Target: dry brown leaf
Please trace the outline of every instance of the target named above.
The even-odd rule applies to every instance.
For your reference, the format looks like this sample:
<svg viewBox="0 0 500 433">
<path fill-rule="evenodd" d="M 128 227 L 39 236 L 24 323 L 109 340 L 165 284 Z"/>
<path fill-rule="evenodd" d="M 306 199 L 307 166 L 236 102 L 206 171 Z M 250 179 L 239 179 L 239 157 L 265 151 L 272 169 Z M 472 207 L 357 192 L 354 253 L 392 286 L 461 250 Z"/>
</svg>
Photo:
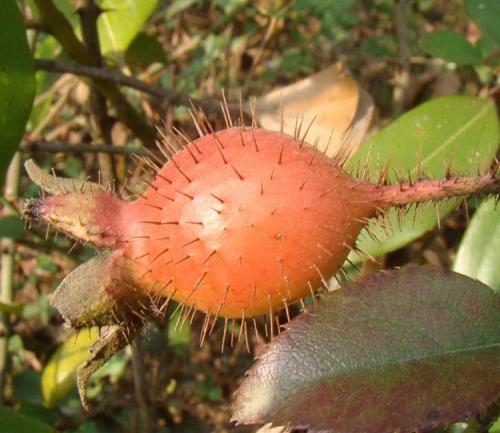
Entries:
<svg viewBox="0 0 500 433">
<path fill-rule="evenodd" d="M 348 73 L 341 71 L 337 65 L 333 65 L 307 78 L 282 88 L 278 88 L 256 99 L 256 109 L 259 124 L 266 129 L 281 130 L 281 109 L 283 105 L 283 132 L 293 135 L 298 123 L 302 123 L 302 135 L 313 121 L 307 137 L 308 142 L 313 143 L 318 139 L 318 148 L 330 156 L 335 155 L 342 143 L 345 136 L 349 133 L 348 144 L 351 151 L 356 148 L 369 125 L 373 111 L 373 102 L 368 94 L 360 89 L 356 82 Z M 356 134 L 351 138 L 350 129 L 356 118 Z M 356 116 L 359 110 L 360 116 Z"/>
<path fill-rule="evenodd" d="M 359 90 L 359 99 L 356 113 L 351 123 L 348 134 L 348 139 L 351 152 L 354 152 L 359 146 L 363 140 L 371 124 L 375 108 L 373 99 L 367 91 L 360 87 Z"/>
</svg>

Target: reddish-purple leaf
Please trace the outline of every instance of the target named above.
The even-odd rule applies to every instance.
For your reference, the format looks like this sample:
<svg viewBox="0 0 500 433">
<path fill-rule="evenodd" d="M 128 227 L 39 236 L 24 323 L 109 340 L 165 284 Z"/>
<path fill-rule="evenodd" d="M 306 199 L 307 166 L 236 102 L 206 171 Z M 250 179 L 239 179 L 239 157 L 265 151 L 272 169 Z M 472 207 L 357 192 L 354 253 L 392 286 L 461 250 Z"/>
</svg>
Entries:
<svg viewBox="0 0 500 433">
<path fill-rule="evenodd" d="M 293 320 L 287 331 L 272 341 L 267 350 L 251 370 L 237 393 L 233 418 L 240 423 L 257 423 L 272 422 L 277 425 L 289 425 L 308 428 L 312 431 L 343 433 L 382 433 L 424 430 L 446 424 L 469 415 L 487 406 L 500 396 L 500 296 L 484 284 L 452 272 L 426 266 L 380 273 L 325 296 L 317 307 Z"/>
</svg>

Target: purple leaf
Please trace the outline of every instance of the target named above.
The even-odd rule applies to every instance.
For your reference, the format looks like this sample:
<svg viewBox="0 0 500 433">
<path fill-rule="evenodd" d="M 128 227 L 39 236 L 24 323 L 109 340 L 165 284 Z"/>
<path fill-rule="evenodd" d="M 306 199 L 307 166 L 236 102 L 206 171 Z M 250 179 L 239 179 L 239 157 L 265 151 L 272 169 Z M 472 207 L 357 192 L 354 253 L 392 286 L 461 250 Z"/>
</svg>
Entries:
<svg viewBox="0 0 500 433">
<path fill-rule="evenodd" d="M 236 422 L 246 424 L 272 422 L 276 425 L 290 425 L 318 432 L 357 433 L 379 433 L 421 431 L 447 424 L 470 415 L 487 406 L 500 397 L 500 296 L 483 284 L 462 275 L 428 266 L 420 267 L 410 266 L 397 271 L 383 272 L 324 296 L 316 308 L 308 311 L 291 322 L 289 329 L 271 342 L 266 351 L 250 371 L 237 393 L 233 417 Z"/>
</svg>

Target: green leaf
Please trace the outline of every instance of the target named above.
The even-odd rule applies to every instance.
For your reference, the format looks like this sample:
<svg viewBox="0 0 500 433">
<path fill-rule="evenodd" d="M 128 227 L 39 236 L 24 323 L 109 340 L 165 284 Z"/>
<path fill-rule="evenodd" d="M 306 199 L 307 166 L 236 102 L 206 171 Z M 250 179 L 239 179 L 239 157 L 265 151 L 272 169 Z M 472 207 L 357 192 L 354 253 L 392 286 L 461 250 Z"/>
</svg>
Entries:
<svg viewBox="0 0 500 433">
<path fill-rule="evenodd" d="M 105 12 L 98 18 L 98 28 L 102 51 L 105 55 L 112 52 L 119 53 L 124 53 L 128 47 L 142 28 L 157 6 L 159 0 L 102 0 L 98 3 Z"/>
<path fill-rule="evenodd" d="M 134 68 L 144 68 L 150 66 L 152 63 L 157 62 L 165 64 L 166 62 L 166 56 L 162 45 L 158 39 L 145 33 L 139 33 L 127 49 L 125 53 L 125 60 L 128 66 Z"/>
<path fill-rule="evenodd" d="M 499 259 L 498 255 L 500 251 L 500 207 L 495 203 L 495 199 L 492 198 L 481 205 L 473 217 L 467 229 L 461 242 L 453 268 L 453 270 L 460 273 L 476 279 L 490 286 L 496 291 L 500 293 L 500 272 Z"/>
<path fill-rule="evenodd" d="M 462 275 L 429 266 L 420 267 L 410 266 L 397 271 L 383 272 L 325 295 L 316 308 L 306 312 L 291 322 L 286 331 L 272 341 L 265 352 L 251 369 L 236 395 L 233 418 L 240 423 L 272 422 L 277 425 L 290 425 L 314 432 L 379 433 L 423 431 L 466 417 L 490 404 L 500 397 L 500 296 L 483 284 Z"/>
<path fill-rule="evenodd" d="M 493 424 L 489 430 L 489 433 L 500 433 L 500 416 L 494 424 Z"/>
<path fill-rule="evenodd" d="M 0 407 L 0 424 L 2 433 L 53 433 L 54 431 L 50 426 L 32 417 L 30 417 L 4 407 Z"/>
<path fill-rule="evenodd" d="M 499 24 L 500 20 L 500 2 L 497 0 L 465 0 L 465 5 L 469 15 L 479 26 L 482 32 L 483 32 L 496 42 L 497 45 L 500 45 L 500 28 Z"/>
<path fill-rule="evenodd" d="M 2 1 L 0 17 L 0 142 L 0 188 L 3 184 L 7 168 L 14 153 L 23 135 L 33 102 L 35 87 L 35 78 L 31 52 L 27 41 L 22 17 L 15 0 Z"/>
<path fill-rule="evenodd" d="M 482 58 L 480 50 L 470 44 L 464 36 L 454 31 L 442 30 L 438 30 L 424 34 L 419 41 L 421 49 L 432 56 L 442 58 L 448 61 L 455 63 L 460 66 L 476 64 L 481 62 Z"/>
<path fill-rule="evenodd" d="M 22 239 L 25 237 L 26 233 L 24 226 L 24 224 L 19 217 L 13 215 L 7 216 L 0 218 L 0 238 Z"/>
<path fill-rule="evenodd" d="M 70 337 L 52 356 L 42 372 L 41 385 L 41 389 L 44 402 L 47 407 L 55 407 L 58 402 L 66 397 L 76 385 L 76 368 L 88 358 L 90 346 L 97 340 L 99 332 L 96 327 L 81 332 L 75 336 Z"/>
<path fill-rule="evenodd" d="M 366 165 L 372 181 L 376 182 L 380 169 L 390 162 L 389 182 L 396 183 L 398 176 L 405 179 L 410 175 L 413 180 L 417 179 L 419 160 L 425 175 L 430 178 L 442 178 L 446 172 L 446 164 L 452 160 L 454 172 L 462 174 L 476 174 L 478 167 L 487 168 L 497 151 L 499 140 L 499 129 L 498 120 L 494 104 L 489 100 L 465 96 L 453 96 L 436 99 L 425 103 L 405 114 L 390 125 L 376 134 L 363 144 L 348 163 L 347 168 L 354 174 Z M 412 209 L 399 221 L 395 209 L 388 212 L 385 223 L 386 231 L 376 221 L 370 224 L 369 229 L 381 242 L 375 242 L 364 229 L 358 240 L 359 247 L 374 257 L 397 249 L 411 242 L 429 230 L 434 228 L 438 220 L 437 215 L 444 217 L 456 207 L 456 201 L 447 201 L 436 206 L 425 205 L 417 210 Z M 352 255 L 351 259 L 359 261 L 361 257 Z"/>
</svg>

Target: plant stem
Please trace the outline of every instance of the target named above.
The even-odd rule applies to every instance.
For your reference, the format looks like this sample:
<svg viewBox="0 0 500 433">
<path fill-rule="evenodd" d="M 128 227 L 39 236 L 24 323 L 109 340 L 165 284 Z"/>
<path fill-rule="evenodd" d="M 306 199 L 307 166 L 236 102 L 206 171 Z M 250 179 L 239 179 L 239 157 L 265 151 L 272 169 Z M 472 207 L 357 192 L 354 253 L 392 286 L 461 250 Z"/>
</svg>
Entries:
<svg viewBox="0 0 500 433">
<path fill-rule="evenodd" d="M 129 147 L 122 147 L 104 144 L 102 145 L 95 145 L 91 146 L 85 145 L 75 145 L 64 143 L 59 143 L 49 142 L 42 140 L 36 140 L 23 143 L 21 146 L 21 150 L 25 152 L 32 152 L 41 151 L 55 153 L 67 153 L 71 154 L 94 153 L 99 153 L 99 152 L 111 154 L 128 155 L 134 154 L 139 155 L 147 155 L 146 150 L 141 148 L 137 149 Z"/>
<path fill-rule="evenodd" d="M 147 391 L 148 387 L 146 381 L 143 353 L 142 338 L 139 334 L 131 344 L 132 356 L 132 363 L 134 380 L 136 401 L 138 406 L 140 425 L 139 431 L 143 433 L 153 433 L 153 417 L 150 408 L 150 404 Z"/>
<path fill-rule="evenodd" d="M 61 44 L 66 51 L 76 60 L 80 63 L 87 66 L 96 66 L 96 60 L 83 44 L 79 41 L 66 17 L 57 9 L 52 0 L 34 0 L 43 21 L 52 34 Z M 116 111 L 118 118 L 132 130 L 137 137 L 141 139 L 144 143 L 153 144 L 156 137 L 154 129 L 149 125 L 141 114 L 137 112 L 120 91 L 116 85 L 101 80 L 95 79 L 94 84 L 99 91 L 113 106 Z"/>
<path fill-rule="evenodd" d="M 81 0 L 78 11 L 80 18 L 83 36 L 87 49 L 92 55 L 97 66 L 102 67 L 104 63 L 101 52 L 99 41 L 97 26 L 97 19 L 101 12 L 100 8 L 96 4 L 94 0 Z M 106 101 L 102 94 L 96 89 L 95 82 L 91 89 L 90 99 L 92 111 L 92 116 L 95 123 L 95 129 L 101 142 L 111 142 L 111 130 L 113 122 L 107 111 Z M 113 171 L 113 161 L 109 153 L 98 153 L 97 157 L 101 178 L 104 184 L 112 184 L 114 178 Z"/>
<path fill-rule="evenodd" d="M 14 272 L 14 260 L 15 242 L 11 239 L 1 239 L 1 250 L 0 301 L 8 304 L 12 304 L 14 291 L 14 280 L 13 276 Z M 5 387 L 8 368 L 8 351 L 9 327 L 8 315 L 0 314 L 0 404 L 3 404 Z M 21 155 L 18 151 L 14 156 L 9 167 L 7 174 L 4 196 L 6 200 L 11 202 L 18 198 L 18 190 L 21 167 Z M 15 214 L 7 206 L 4 211 L 5 216 Z"/>
<path fill-rule="evenodd" d="M 52 73 L 67 73 L 99 80 L 112 82 L 118 85 L 126 86 L 160 99 L 162 103 L 167 104 L 190 106 L 191 102 L 196 106 L 200 107 L 207 112 L 220 112 L 220 102 L 216 100 L 208 99 L 199 100 L 183 93 L 172 90 L 168 90 L 161 87 L 150 84 L 134 77 L 125 75 L 119 71 L 104 66 L 100 67 L 88 66 L 66 61 L 41 59 L 35 59 L 35 69 L 42 70 Z M 236 115 L 239 113 L 239 104 L 229 104 L 230 111 Z"/>
<path fill-rule="evenodd" d="M 386 186 L 376 186 L 374 192 L 376 199 L 376 203 L 383 208 L 398 206 L 402 206 L 413 203 L 418 203 L 428 201 L 435 201 L 455 197 L 474 195 L 500 194 L 500 177 L 496 177 L 494 173 L 489 173 L 483 176 L 459 177 L 455 177 L 436 180 L 422 180 L 412 183 L 404 183 Z"/>
</svg>

